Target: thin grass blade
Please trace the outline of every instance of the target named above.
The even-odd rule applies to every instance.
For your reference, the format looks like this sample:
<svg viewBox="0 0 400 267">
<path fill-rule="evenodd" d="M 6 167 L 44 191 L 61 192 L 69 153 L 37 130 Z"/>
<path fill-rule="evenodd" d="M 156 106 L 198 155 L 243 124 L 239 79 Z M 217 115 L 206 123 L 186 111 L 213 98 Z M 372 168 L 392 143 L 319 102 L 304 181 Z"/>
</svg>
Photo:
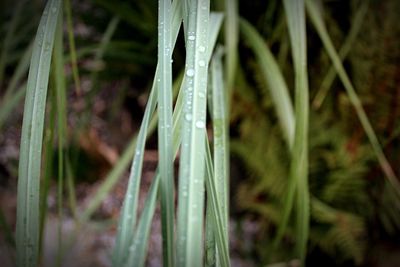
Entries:
<svg viewBox="0 0 400 267">
<path fill-rule="evenodd" d="M 211 156 L 210 146 L 206 137 L 205 139 L 205 157 L 206 173 L 206 177 L 205 181 L 207 193 L 209 197 L 208 199 L 211 204 L 211 211 L 214 227 L 214 233 L 218 251 L 218 260 L 221 266 L 230 266 L 229 252 L 227 240 L 226 231 L 224 228 L 225 215 L 221 209 L 222 204 L 220 202 L 217 191 L 216 187 L 213 163 Z"/>
<path fill-rule="evenodd" d="M 144 117 L 139 131 L 135 153 L 131 168 L 128 186 L 121 213 L 115 248 L 113 254 L 113 266 L 122 266 L 127 259 L 130 243 L 133 238 L 134 231 L 133 231 L 136 224 L 137 208 L 138 197 L 141 174 L 146 137 L 151 117 L 155 109 L 157 101 L 157 83 L 158 79 L 161 79 L 160 66 L 158 63 L 157 67 L 155 77 L 148 102 L 146 106 Z M 173 12 L 171 35 L 172 41 L 171 52 L 175 44 L 180 25 L 179 21 L 181 20 L 179 8 L 181 8 L 178 1 L 172 8 Z"/>
<path fill-rule="evenodd" d="M 220 199 L 219 203 L 221 204 L 220 209 L 222 213 L 223 222 L 222 226 L 226 238 L 228 238 L 229 226 L 229 172 L 228 174 L 229 166 L 228 135 L 228 124 L 226 111 L 227 103 L 227 93 L 224 85 L 222 65 L 222 47 L 218 47 L 214 55 L 211 63 L 212 99 L 212 107 L 213 105 L 212 113 L 213 135 L 213 154 L 214 178 L 217 195 Z M 224 240 L 229 252 L 229 239 Z"/>
<path fill-rule="evenodd" d="M 351 28 L 349 33 L 344 43 L 339 52 L 339 56 L 342 62 L 346 57 L 350 51 L 352 47 L 355 40 L 359 33 L 365 17 L 368 11 L 369 1 L 362 1 L 361 6 L 357 11 L 351 24 Z M 331 65 L 324 78 L 318 91 L 313 100 L 312 105 L 314 109 L 319 109 L 323 103 L 331 87 L 333 82 L 335 79 L 337 74 L 334 66 Z"/>
<path fill-rule="evenodd" d="M 400 183 L 384 153 L 377 137 L 365 112 L 361 102 L 356 92 L 354 87 L 349 78 L 334 47 L 326 28 L 320 12 L 314 1 L 306 0 L 306 7 L 311 20 L 318 34 L 321 39 L 330 58 L 336 70 L 336 71 L 344 86 L 348 95 L 349 99 L 353 106 L 362 125 L 380 165 L 383 172 L 390 183 L 394 188 L 398 195 L 400 195 Z"/>
<path fill-rule="evenodd" d="M 131 161 L 131 160 L 134 155 L 137 142 L 137 137 L 133 137 L 126 148 L 121 157 L 114 167 L 106 177 L 98 190 L 85 210 L 81 218 L 82 222 L 88 220 L 94 212 L 99 206 L 103 200 L 111 190 L 127 167 Z M 172 28 L 173 32 L 172 36 L 173 44 L 175 44 L 179 30 L 182 18 L 181 15 L 180 1 L 174 0 L 172 8 L 173 12 L 172 19 Z M 149 125 L 148 132 L 148 136 L 154 131 L 157 124 L 156 118 L 152 113 L 152 119 Z M 155 90 L 155 86 L 154 82 L 151 91 Z M 156 80 L 157 75 L 155 75 Z"/>
<path fill-rule="evenodd" d="M 226 83 L 226 87 L 228 90 L 228 108 L 230 105 L 230 103 L 235 80 L 235 75 L 237 66 L 238 58 L 238 49 L 239 29 L 238 0 L 225 0 L 225 10 L 226 14 L 225 27 L 225 38 L 226 54 L 225 67 Z"/>
<path fill-rule="evenodd" d="M 309 231 L 310 209 L 309 204 L 310 200 L 308 182 L 308 131 L 309 109 L 309 98 L 306 38 L 305 8 L 303 0 L 283 0 L 290 38 L 295 77 L 295 132 L 294 143 L 290 168 L 289 184 L 295 184 L 296 192 L 296 255 L 304 265 Z M 292 201 L 293 196 L 289 195 L 288 202 Z M 294 191 L 289 191 L 289 194 L 294 194 Z M 291 202 L 286 205 L 292 206 Z M 288 214 L 285 209 L 284 213 Z"/>
<path fill-rule="evenodd" d="M 77 95 L 80 95 L 81 93 L 80 81 L 78 68 L 77 63 L 77 56 L 76 51 L 74 34 L 73 29 L 71 5 L 70 0 L 65 0 L 64 3 L 64 8 L 66 15 L 67 30 L 68 34 L 69 49 L 71 57 L 71 62 L 72 74 L 74 82 Z"/>
<path fill-rule="evenodd" d="M 18 84 L 21 80 L 28 70 L 31 57 L 32 53 L 33 41 L 25 51 L 23 55 L 19 61 L 17 66 L 9 82 L 1 101 L 0 116 L 0 130 L 4 124 L 9 116 L 9 114 L 13 111 L 16 106 L 22 99 L 25 94 L 26 87 L 26 83 L 24 83 L 18 87 Z"/>
<path fill-rule="evenodd" d="M 53 151 L 54 145 L 54 141 L 56 125 L 56 107 L 57 103 L 56 103 L 54 94 L 54 90 L 50 90 L 48 100 L 47 100 L 49 108 L 48 107 L 49 112 L 44 135 L 44 162 L 43 166 L 44 172 L 43 177 L 43 181 L 40 186 L 40 200 L 39 205 L 40 217 L 39 221 L 40 225 L 39 236 L 39 255 L 42 255 L 44 243 L 43 241 L 44 237 L 44 231 L 46 223 L 47 211 L 48 213 L 47 207 L 48 191 L 49 193 L 51 179 L 53 175 L 55 157 Z"/>
<path fill-rule="evenodd" d="M 134 237 L 130 244 L 130 253 L 125 266 L 132 266 L 134 265 L 140 267 L 144 266 L 150 231 L 152 219 L 154 215 L 155 208 L 159 182 L 160 178 L 158 167 L 152 182 L 151 188 L 146 198 L 145 204 L 136 229 Z M 172 129 L 173 145 L 173 155 L 176 157 L 181 140 L 181 127 L 183 92 L 182 86 L 186 83 L 181 79 L 177 79 L 182 81 L 173 115 L 173 125 Z"/>
</svg>

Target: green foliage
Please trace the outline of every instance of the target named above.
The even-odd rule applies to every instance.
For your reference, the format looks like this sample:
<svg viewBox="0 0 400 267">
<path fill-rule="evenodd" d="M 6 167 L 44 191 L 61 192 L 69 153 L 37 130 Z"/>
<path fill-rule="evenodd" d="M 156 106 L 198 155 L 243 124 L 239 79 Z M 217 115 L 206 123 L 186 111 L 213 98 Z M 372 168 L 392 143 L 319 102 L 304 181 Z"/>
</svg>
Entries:
<svg viewBox="0 0 400 267">
<path fill-rule="evenodd" d="M 161 210 L 162 241 L 164 266 L 230 266 L 229 227 L 231 206 L 240 208 L 231 219 L 239 221 L 248 216 L 260 227 L 253 247 L 257 265 L 299 259 L 304 266 L 318 251 L 329 255 L 338 264 L 344 261 L 359 265 L 366 261 L 368 248 L 380 237 L 368 233 L 375 228 L 392 238 L 400 231 L 399 181 L 390 164 L 398 161 L 400 127 L 398 97 L 399 57 L 397 12 L 400 7 L 398 1 L 316 1 L 215 1 L 166 0 L 155 1 L 118 1 L 98 0 L 88 3 L 49 0 L 42 17 L 36 39 L 32 41 L 36 25 L 28 22 L 37 20 L 41 3 L 21 0 L 13 9 L 9 5 L 0 12 L 6 22 L 0 29 L 5 38 L 0 41 L 0 128 L 6 132 L 19 113 L 15 111 L 26 93 L 19 168 L 16 244 L 18 266 L 36 266 L 39 262 L 47 212 L 46 200 L 53 182 L 57 182 L 58 238 L 58 266 L 62 263 L 63 246 L 61 224 L 65 208 L 64 193 L 68 193 L 69 206 L 78 226 L 88 223 L 131 163 L 129 180 L 120 214 L 115 247 L 112 253 L 113 266 L 145 266 L 151 226 L 159 202 Z M 74 177 L 85 175 L 101 163 L 86 164 L 79 156 L 81 135 L 95 127 L 99 116 L 111 125 L 121 109 L 133 111 L 128 120 L 136 131 L 121 149 L 121 155 L 99 184 L 83 211 L 77 208 Z M 138 207 L 146 145 L 158 146 L 159 162 L 141 213 Z M 231 152 L 243 163 L 245 173 L 232 173 L 242 177 L 239 183 L 230 183 L 229 156 Z M 104 93 L 106 101 L 104 114 L 95 114 L 96 99 Z M 1 213 L 0 222 L 11 244 L 10 232 Z M 53 77 L 48 102 L 46 98 L 50 70 Z M 113 104 L 108 104 L 108 98 L 117 87 L 118 92 Z M 175 183 L 174 162 L 179 163 L 179 176 Z M 105 127 L 105 135 L 111 134 L 113 129 Z M 230 189 L 236 204 L 229 201 Z M 221 13 L 210 12 L 215 6 Z M 29 78 L 23 79 L 29 67 Z"/>
</svg>

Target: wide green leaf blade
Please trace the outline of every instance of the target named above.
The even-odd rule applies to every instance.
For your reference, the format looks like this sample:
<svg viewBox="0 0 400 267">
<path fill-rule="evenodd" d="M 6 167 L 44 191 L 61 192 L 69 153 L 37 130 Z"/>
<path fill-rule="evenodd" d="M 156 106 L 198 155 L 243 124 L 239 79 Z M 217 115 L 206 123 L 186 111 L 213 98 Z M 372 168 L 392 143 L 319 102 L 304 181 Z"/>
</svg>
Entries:
<svg viewBox="0 0 400 267">
<path fill-rule="evenodd" d="M 161 177 L 160 186 L 161 208 L 161 212 L 163 244 L 163 258 L 164 266 L 174 266 L 174 254 L 173 252 L 174 242 L 174 177 L 172 147 L 172 72 L 171 25 L 171 0 L 159 0 L 158 29 L 158 63 L 160 74 L 157 80 L 158 94 L 158 115 L 159 113 L 158 127 L 159 174 Z"/>
<path fill-rule="evenodd" d="M 55 32 L 59 14 L 61 9 L 61 1 L 57 0 L 49 0 L 43 13 L 38 29 L 34 44 L 28 78 L 21 138 L 19 169 L 17 210 L 16 243 L 17 245 L 17 266 L 35 266 L 38 262 L 39 238 L 39 201 L 40 169 L 41 165 L 43 130 L 46 99 L 50 68 Z"/>
<path fill-rule="evenodd" d="M 243 37 L 252 50 L 255 55 L 269 89 L 277 114 L 284 137 L 291 151 L 292 145 L 293 147 L 295 122 L 293 109 L 286 83 L 277 63 L 273 55 L 266 44 L 263 39 L 254 27 L 242 17 L 239 22 L 240 30 Z"/>
<path fill-rule="evenodd" d="M 183 17 L 186 18 L 185 25 L 186 51 L 186 68 L 185 72 L 186 76 L 184 108 L 184 119 L 182 125 L 182 145 L 180 161 L 179 178 L 178 211 L 177 234 L 177 266 L 191 266 L 198 267 L 203 264 L 203 247 L 204 195 L 204 145 L 206 121 L 206 102 L 208 74 L 208 63 L 207 52 L 209 48 L 209 25 L 210 15 L 209 8 L 210 2 L 205 0 L 193 1 L 184 0 Z"/>
</svg>

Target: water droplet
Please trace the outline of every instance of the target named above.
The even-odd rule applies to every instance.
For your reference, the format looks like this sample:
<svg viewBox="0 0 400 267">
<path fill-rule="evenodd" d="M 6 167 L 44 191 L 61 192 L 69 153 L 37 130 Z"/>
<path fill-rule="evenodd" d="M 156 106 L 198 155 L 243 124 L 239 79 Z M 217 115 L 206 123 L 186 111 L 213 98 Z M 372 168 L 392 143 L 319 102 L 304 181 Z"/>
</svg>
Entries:
<svg viewBox="0 0 400 267">
<path fill-rule="evenodd" d="M 197 121 L 195 125 L 196 125 L 197 128 L 204 128 L 205 127 L 205 123 L 204 122 L 199 120 L 200 121 Z"/>
<path fill-rule="evenodd" d="M 201 98 L 204 98 L 205 96 L 206 95 L 202 92 L 199 92 L 198 96 Z"/>
<path fill-rule="evenodd" d="M 205 46 L 199 46 L 199 52 L 203 53 L 203 51 L 204 53 L 206 49 Z"/>
<path fill-rule="evenodd" d="M 200 60 L 199 62 L 199 66 L 204 67 L 205 65 L 205 61 L 204 60 Z"/>
<path fill-rule="evenodd" d="M 170 63 L 173 63 L 173 59 L 172 60 L 171 58 Z"/>
<path fill-rule="evenodd" d="M 187 121 L 191 121 L 192 119 L 192 115 L 191 114 L 187 114 L 186 113 L 185 118 Z"/>
<path fill-rule="evenodd" d="M 195 36 L 193 35 L 189 35 L 188 38 L 188 40 L 193 41 L 195 40 Z"/>
<path fill-rule="evenodd" d="M 189 69 L 186 71 L 186 75 L 189 77 L 193 77 L 194 75 L 194 69 Z"/>
<path fill-rule="evenodd" d="M 187 89 L 189 92 L 193 90 L 193 88 L 192 87 L 188 87 Z"/>
</svg>

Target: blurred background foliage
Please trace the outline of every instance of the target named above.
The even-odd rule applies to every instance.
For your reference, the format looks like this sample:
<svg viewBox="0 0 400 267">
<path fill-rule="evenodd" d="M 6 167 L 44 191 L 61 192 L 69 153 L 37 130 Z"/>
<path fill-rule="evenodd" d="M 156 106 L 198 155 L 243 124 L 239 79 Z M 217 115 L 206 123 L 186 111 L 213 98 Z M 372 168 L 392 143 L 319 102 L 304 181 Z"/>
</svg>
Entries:
<svg viewBox="0 0 400 267">
<path fill-rule="evenodd" d="M 307 23 L 308 59 L 311 96 L 309 172 L 311 199 L 311 225 L 307 265 L 312 266 L 323 262 L 324 266 L 393 266 L 387 254 L 392 251 L 400 252 L 400 204 L 394 197 L 379 167 L 363 130 L 342 85 L 331 69 L 331 63 L 312 25 Z M 68 133 L 67 149 L 71 150 L 73 175 L 76 184 L 94 184 L 112 169 L 140 123 L 157 61 L 157 1 L 94 0 L 90 1 L 72 1 L 72 18 L 81 91 L 74 82 L 72 75 L 70 46 L 65 42 L 66 64 L 65 69 L 68 76 Z M 280 248 L 273 248 L 272 242 L 280 222 L 290 160 L 269 92 L 261 71 L 247 43 L 240 38 L 238 52 L 239 58 L 230 111 L 231 149 L 231 218 L 234 222 L 231 233 L 235 238 L 249 234 L 241 226 L 249 222 L 257 224 L 257 233 L 250 244 L 239 244 L 231 248 L 243 258 L 251 258 L 258 266 L 291 258 L 294 239 L 290 226 Z M 400 119 L 400 25 L 397 18 L 400 13 L 400 1 L 325 0 L 321 1 L 328 30 L 352 80 L 387 156 L 396 174 L 400 175 Z M 11 186 L 16 178 L 19 136 L 22 114 L 22 106 L 27 67 L 29 63 L 26 59 L 43 7 L 43 1 L 15 1 L 3 0 L 0 4 L 0 95 L 0 180 L 3 187 Z M 239 14 L 257 28 L 276 58 L 288 85 L 294 84 L 285 14 L 280 0 L 263 1 L 239 1 Z M 184 63 L 184 43 L 180 35 L 174 55 L 174 74 L 177 78 Z M 9 228 L 2 211 L 0 220 L 3 231 Z M 156 139 L 151 138 L 149 149 L 157 148 Z M 378 265 L 381 257 L 386 257 L 387 265 Z"/>
</svg>

